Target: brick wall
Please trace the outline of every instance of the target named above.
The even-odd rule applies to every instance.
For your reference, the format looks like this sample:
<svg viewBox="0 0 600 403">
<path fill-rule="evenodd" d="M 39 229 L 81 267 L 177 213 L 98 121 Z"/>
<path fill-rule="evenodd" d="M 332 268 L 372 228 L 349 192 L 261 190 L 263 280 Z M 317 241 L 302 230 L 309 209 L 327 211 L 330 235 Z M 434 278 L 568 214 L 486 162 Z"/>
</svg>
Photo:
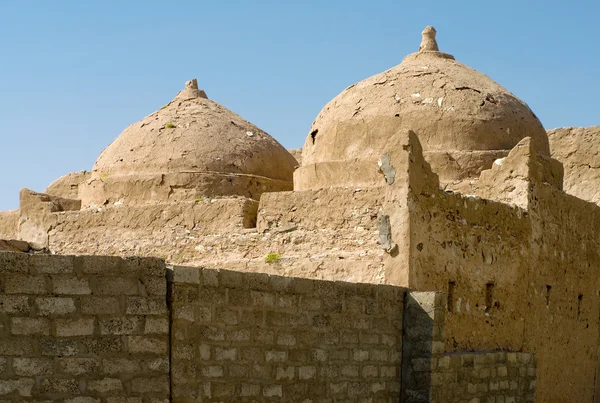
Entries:
<svg viewBox="0 0 600 403">
<path fill-rule="evenodd" d="M 0 401 L 63 401 L 67 403 L 161 403 L 169 400 L 169 319 L 166 302 L 165 264 L 157 259 L 120 258 L 116 257 L 59 256 L 0 253 Z"/>
<path fill-rule="evenodd" d="M 451 402 L 468 401 L 472 403 L 500 402 L 511 403 L 534 402 L 536 368 L 534 356 L 528 353 L 502 352 L 447 354 L 439 360 L 433 371 L 432 376 L 433 399 L 438 402 Z"/>
<path fill-rule="evenodd" d="M 323 281 L 235 272 L 176 267 L 172 287 L 173 315 L 172 342 L 173 400 L 179 402 L 204 401 L 302 402 L 306 399 L 329 401 L 337 399 L 356 401 L 367 398 L 374 402 L 396 402 L 400 393 L 401 332 L 404 289 L 396 287 Z"/>
</svg>

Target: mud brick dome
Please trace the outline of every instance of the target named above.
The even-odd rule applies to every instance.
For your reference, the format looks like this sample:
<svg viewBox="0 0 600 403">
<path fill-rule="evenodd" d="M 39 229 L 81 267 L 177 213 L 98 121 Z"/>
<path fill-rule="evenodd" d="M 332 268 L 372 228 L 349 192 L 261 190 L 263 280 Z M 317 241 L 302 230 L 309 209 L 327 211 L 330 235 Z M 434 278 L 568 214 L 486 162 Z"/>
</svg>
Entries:
<svg viewBox="0 0 600 403">
<path fill-rule="evenodd" d="M 423 40 L 419 51 L 405 57 L 401 64 L 349 87 L 327 104 L 316 118 L 307 137 L 302 155 L 303 165 L 295 174 L 295 190 L 312 189 L 331 186 L 378 186 L 384 183 L 383 177 L 376 172 L 377 162 L 390 144 L 392 136 L 401 130 L 413 130 L 418 136 L 423 146 L 426 158 L 444 183 L 478 176 L 482 169 L 488 169 L 495 159 L 504 157 L 523 137 L 531 137 L 543 154 L 549 155 L 548 139 L 542 124 L 526 104 L 488 77 L 456 61 L 453 56 L 439 51 L 433 27 L 428 27 L 422 32 Z"/>
<path fill-rule="evenodd" d="M 198 89 L 197 80 L 191 80 L 173 100 L 159 110 L 126 128 L 117 139 L 102 152 L 94 165 L 91 178 L 84 187 L 81 194 L 84 204 L 102 204 L 120 199 L 129 204 L 141 203 L 153 200 L 177 200 L 205 196 L 243 196 L 256 199 L 265 191 L 291 190 L 293 172 L 296 161 L 276 140 L 262 130 L 221 105 L 207 98 L 205 92 Z"/>
</svg>

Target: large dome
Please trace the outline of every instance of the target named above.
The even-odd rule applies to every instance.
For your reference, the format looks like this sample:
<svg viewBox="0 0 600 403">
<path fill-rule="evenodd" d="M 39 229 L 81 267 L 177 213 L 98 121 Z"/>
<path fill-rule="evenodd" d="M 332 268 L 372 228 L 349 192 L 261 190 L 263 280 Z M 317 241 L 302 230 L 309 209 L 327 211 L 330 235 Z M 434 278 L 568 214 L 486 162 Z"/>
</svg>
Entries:
<svg viewBox="0 0 600 403">
<path fill-rule="evenodd" d="M 99 204 L 123 199 L 138 203 L 150 200 L 172 199 L 179 192 L 184 191 L 186 197 L 235 195 L 258 198 L 263 191 L 291 190 L 293 172 L 296 162 L 289 152 L 268 134 L 221 105 L 208 99 L 204 92 L 198 89 L 196 80 L 192 80 L 171 102 L 152 114 L 126 128 L 118 138 L 101 153 L 94 166 L 91 178 L 82 195 L 85 204 Z"/>
<path fill-rule="evenodd" d="M 302 155 L 303 165 L 295 174 L 295 186 L 297 190 L 327 186 L 341 186 L 346 179 L 352 181 L 347 185 L 378 185 L 384 178 L 376 175 L 374 165 L 381 157 L 390 138 L 400 130 L 411 129 L 418 135 L 427 158 L 442 179 L 449 181 L 478 175 L 481 170 L 489 167 L 495 159 L 503 156 L 523 138 L 530 135 L 544 153 L 549 155 L 548 139 L 542 124 L 526 104 L 488 77 L 454 60 L 453 56 L 438 51 L 434 29 L 428 26 L 423 32 L 423 40 L 419 52 L 407 56 L 401 64 L 349 87 L 327 104 L 317 117 L 306 140 Z M 335 175 L 336 170 L 348 175 Z M 368 173 L 359 171 L 368 169 Z"/>
</svg>

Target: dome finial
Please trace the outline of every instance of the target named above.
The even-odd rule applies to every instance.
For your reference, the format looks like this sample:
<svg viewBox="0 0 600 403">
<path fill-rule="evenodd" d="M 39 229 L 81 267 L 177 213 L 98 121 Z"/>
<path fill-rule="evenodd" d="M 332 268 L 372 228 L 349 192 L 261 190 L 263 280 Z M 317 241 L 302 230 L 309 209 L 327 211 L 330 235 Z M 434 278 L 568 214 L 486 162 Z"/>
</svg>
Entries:
<svg viewBox="0 0 600 403">
<path fill-rule="evenodd" d="M 197 90 L 198 88 L 198 84 L 197 79 L 193 78 L 195 79 L 190 80 L 185 83 L 185 88 L 188 89 L 193 89 Z"/>
<path fill-rule="evenodd" d="M 427 26 L 422 32 L 422 41 L 419 48 L 419 52 L 432 51 L 439 52 L 438 45 L 435 38 L 436 36 L 436 29 L 432 26 Z"/>
</svg>

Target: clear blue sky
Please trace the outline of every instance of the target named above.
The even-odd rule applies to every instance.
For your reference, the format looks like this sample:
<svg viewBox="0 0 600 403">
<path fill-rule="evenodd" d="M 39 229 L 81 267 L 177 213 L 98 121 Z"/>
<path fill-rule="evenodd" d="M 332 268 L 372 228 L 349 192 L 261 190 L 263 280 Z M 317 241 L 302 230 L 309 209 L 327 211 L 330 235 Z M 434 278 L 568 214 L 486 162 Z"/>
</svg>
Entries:
<svg viewBox="0 0 600 403">
<path fill-rule="evenodd" d="M 0 211 L 18 207 L 18 191 L 22 186 L 42 192 L 53 180 L 69 172 L 90 169 L 99 153 L 127 126 L 159 108 L 173 98 L 187 80 L 196 77 L 208 96 L 270 133 L 288 148 L 300 147 L 314 119 L 323 105 L 349 85 L 400 63 L 404 56 L 418 49 L 421 30 L 427 25 L 435 25 L 441 50 L 453 54 L 458 60 L 488 75 L 528 103 L 547 128 L 600 125 L 600 36 L 597 22 L 600 5 L 593 1 L 438 1 L 362 0 L 245 1 L 61 0 L 0 0 Z"/>
</svg>

